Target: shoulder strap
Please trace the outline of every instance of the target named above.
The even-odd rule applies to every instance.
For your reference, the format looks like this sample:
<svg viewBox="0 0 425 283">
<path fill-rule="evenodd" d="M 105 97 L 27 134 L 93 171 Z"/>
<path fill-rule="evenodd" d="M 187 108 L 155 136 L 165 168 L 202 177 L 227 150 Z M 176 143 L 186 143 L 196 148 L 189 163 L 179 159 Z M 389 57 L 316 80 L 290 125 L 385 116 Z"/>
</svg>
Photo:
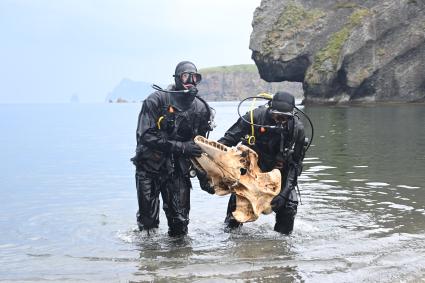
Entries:
<svg viewBox="0 0 425 283">
<path fill-rule="evenodd" d="M 298 131 L 297 122 L 295 119 L 299 119 L 299 118 L 295 116 L 292 122 L 291 132 L 290 134 L 292 138 L 291 137 L 290 145 L 291 149 L 294 145 L 295 143 L 295 141 L 298 135 Z"/>
</svg>

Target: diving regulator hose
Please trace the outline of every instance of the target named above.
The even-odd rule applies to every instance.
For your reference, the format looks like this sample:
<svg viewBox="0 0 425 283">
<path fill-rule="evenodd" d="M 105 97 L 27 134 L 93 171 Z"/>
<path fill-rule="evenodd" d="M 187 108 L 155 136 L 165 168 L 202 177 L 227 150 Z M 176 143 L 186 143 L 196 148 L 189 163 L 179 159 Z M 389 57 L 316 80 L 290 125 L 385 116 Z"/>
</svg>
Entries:
<svg viewBox="0 0 425 283">
<path fill-rule="evenodd" d="M 276 128 L 279 126 L 267 125 L 263 125 L 257 124 L 253 122 L 253 113 L 252 115 L 254 108 L 252 103 L 250 111 L 251 113 L 251 121 L 246 120 L 240 112 L 240 108 L 243 103 L 248 100 L 252 99 L 254 104 L 256 99 L 262 99 L 267 100 L 267 103 L 263 105 L 269 105 L 269 104 L 272 99 L 271 95 L 266 93 L 262 93 L 256 96 L 250 96 L 240 101 L 237 108 L 238 115 L 241 119 L 243 122 L 247 123 L 253 127 L 260 127 L 272 129 Z M 312 122 L 309 116 L 297 107 L 293 107 L 298 111 L 294 114 L 294 115 L 298 117 L 297 112 L 300 112 L 308 121 L 311 127 L 311 136 L 308 143 L 306 147 L 306 151 L 307 151 L 312 143 L 314 135 L 314 127 Z"/>
</svg>

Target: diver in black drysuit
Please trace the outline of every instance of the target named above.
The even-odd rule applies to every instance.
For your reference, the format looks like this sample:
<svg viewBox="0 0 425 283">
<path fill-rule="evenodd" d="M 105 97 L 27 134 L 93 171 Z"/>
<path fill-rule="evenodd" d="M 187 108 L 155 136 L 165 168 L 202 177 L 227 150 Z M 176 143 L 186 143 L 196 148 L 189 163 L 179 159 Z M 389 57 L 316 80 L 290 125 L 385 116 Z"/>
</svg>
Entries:
<svg viewBox="0 0 425 283">
<path fill-rule="evenodd" d="M 136 167 L 136 183 L 138 203 L 137 222 L 140 231 L 158 228 L 160 204 L 159 196 L 161 192 L 163 203 L 163 209 L 167 218 L 170 236 L 179 236 L 187 234 L 189 219 L 191 183 L 189 173 L 191 165 L 190 158 L 200 156 L 202 152 L 200 147 L 194 143 L 193 138 L 197 135 L 205 136 L 210 129 L 211 110 L 206 102 L 196 96 L 197 92 L 196 85 L 201 79 L 194 64 L 184 60 L 176 66 L 175 75 L 175 85 L 167 91 L 157 91 L 148 96 L 144 102 L 138 119 L 136 156 L 132 160 Z"/>
<path fill-rule="evenodd" d="M 282 182 L 281 191 L 271 202 L 272 209 L 276 214 L 276 222 L 274 228 L 275 231 L 285 234 L 290 234 L 293 229 L 295 216 L 297 212 L 298 200 L 296 189 L 297 183 L 297 178 L 301 173 L 303 160 L 305 152 L 305 139 L 304 126 L 297 116 L 294 115 L 295 100 L 293 96 L 286 92 L 279 92 L 274 95 L 269 107 L 264 106 L 253 109 L 253 124 L 264 125 L 264 127 L 254 126 L 254 134 L 250 125 L 251 117 L 251 113 L 249 112 L 243 116 L 244 120 L 241 118 L 232 126 L 228 130 L 222 138 L 217 141 L 227 146 L 234 146 L 240 142 L 252 148 L 259 155 L 258 165 L 263 172 L 267 172 L 276 168 L 280 169 L 282 176 Z M 236 207 L 236 197 L 233 193 L 229 200 L 225 222 L 228 228 L 236 228 L 242 225 L 233 217 L 232 213 Z M 279 126 L 275 128 L 267 128 L 267 126 Z"/>
</svg>

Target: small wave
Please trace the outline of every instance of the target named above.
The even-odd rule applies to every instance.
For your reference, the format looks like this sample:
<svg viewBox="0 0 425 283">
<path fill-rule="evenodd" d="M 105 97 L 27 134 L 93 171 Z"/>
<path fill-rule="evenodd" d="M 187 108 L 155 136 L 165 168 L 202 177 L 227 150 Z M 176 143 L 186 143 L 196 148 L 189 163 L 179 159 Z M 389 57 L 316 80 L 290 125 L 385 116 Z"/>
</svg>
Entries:
<svg viewBox="0 0 425 283">
<path fill-rule="evenodd" d="M 25 255 L 32 257 L 50 257 L 53 255 L 49 254 L 34 254 L 28 253 Z"/>
<path fill-rule="evenodd" d="M 328 169 L 333 169 L 337 167 L 329 166 L 319 165 L 317 166 L 313 166 L 306 170 L 308 172 L 315 172 L 322 171 Z"/>
<path fill-rule="evenodd" d="M 380 182 L 369 182 L 365 184 L 369 186 L 378 187 L 389 186 L 389 184 L 388 183 Z"/>
<path fill-rule="evenodd" d="M 317 161 L 319 160 L 315 161 L 303 161 L 303 164 L 319 164 L 323 162 L 321 161 Z"/>
<path fill-rule="evenodd" d="M 337 180 L 320 180 L 320 182 L 327 183 L 339 183 L 339 181 Z"/>
<path fill-rule="evenodd" d="M 130 230 L 122 231 L 117 231 L 116 235 L 118 239 L 126 243 L 137 243 L 153 241 L 159 240 L 160 239 L 158 238 L 163 236 L 159 229 L 153 229 L 149 231 L 149 233 L 146 231 L 139 231 L 136 225 L 135 227 L 128 229 Z"/>
<path fill-rule="evenodd" d="M 307 182 L 307 181 L 311 182 L 313 181 L 317 181 L 317 179 L 316 178 L 312 178 L 308 176 L 303 174 L 304 175 L 302 175 L 298 177 L 298 181 L 303 181 Z"/>
<path fill-rule="evenodd" d="M 406 211 L 414 210 L 414 207 L 405 205 L 397 204 L 392 204 L 390 205 L 389 206 L 389 207 L 398 209 L 403 210 L 408 210 Z"/>
<path fill-rule="evenodd" d="M 377 204 L 379 204 L 383 205 L 381 204 L 389 205 L 387 206 L 393 208 L 397 209 L 411 211 L 409 210 L 414 210 L 414 207 L 405 205 L 398 204 L 391 202 L 380 202 Z"/>
<path fill-rule="evenodd" d="M 398 185 L 396 186 L 400 188 L 413 189 L 418 189 L 421 187 L 415 186 L 402 185 Z"/>
<path fill-rule="evenodd" d="M 10 244 L 6 244 L 0 245 L 0 249 L 14 248 L 18 246 L 16 244 L 8 243 Z"/>
</svg>

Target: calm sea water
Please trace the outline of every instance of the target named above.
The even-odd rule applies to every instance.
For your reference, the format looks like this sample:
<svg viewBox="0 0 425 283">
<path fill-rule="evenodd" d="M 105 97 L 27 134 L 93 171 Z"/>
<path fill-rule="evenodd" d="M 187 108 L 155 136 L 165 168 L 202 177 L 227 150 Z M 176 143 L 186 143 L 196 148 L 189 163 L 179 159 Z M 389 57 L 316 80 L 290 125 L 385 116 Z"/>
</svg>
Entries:
<svg viewBox="0 0 425 283">
<path fill-rule="evenodd" d="M 236 282 L 424 282 L 425 274 L 425 105 L 390 105 L 371 107 L 308 107 L 304 109 L 314 121 L 315 138 L 305 160 L 305 168 L 300 180 L 302 199 L 293 234 L 289 237 L 273 232 L 274 215 L 267 215 L 233 233 L 224 233 L 222 224 L 228 197 L 211 196 L 200 190 L 197 181 L 193 182 L 191 219 L 188 236 L 180 240 L 167 237 L 167 225 L 162 211 L 159 232 L 150 236 L 137 232 L 135 221 L 137 207 L 133 165 L 128 160 L 134 153 L 136 122 L 140 104 L 64 104 L 59 105 L 0 105 L 0 281 L 13 282 Z M 215 103 L 218 127 L 209 137 L 218 139 L 237 117 L 234 103 Z"/>
</svg>

